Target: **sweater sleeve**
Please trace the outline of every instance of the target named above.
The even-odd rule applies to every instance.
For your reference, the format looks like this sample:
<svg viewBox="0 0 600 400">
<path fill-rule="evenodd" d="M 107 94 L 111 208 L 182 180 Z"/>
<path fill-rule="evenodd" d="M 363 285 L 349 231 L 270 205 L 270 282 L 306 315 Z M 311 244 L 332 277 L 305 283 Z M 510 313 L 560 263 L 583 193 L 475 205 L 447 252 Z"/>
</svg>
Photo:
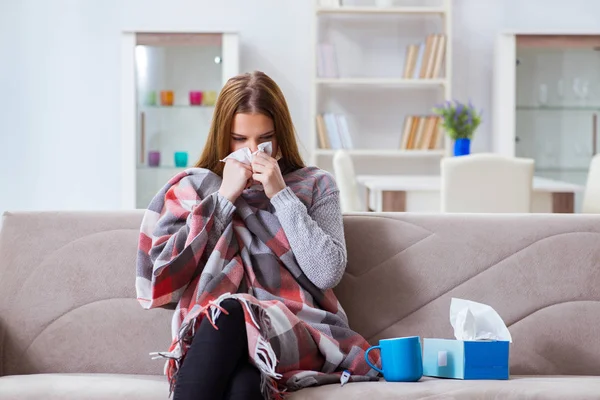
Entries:
<svg viewBox="0 0 600 400">
<path fill-rule="evenodd" d="M 320 289 L 324 290 L 335 287 L 340 281 L 345 270 L 347 258 L 343 226 L 343 221 L 338 190 L 319 199 L 308 209 L 288 186 L 271 198 L 271 204 L 275 207 L 277 215 L 300 267 L 307 277 Z"/>
</svg>

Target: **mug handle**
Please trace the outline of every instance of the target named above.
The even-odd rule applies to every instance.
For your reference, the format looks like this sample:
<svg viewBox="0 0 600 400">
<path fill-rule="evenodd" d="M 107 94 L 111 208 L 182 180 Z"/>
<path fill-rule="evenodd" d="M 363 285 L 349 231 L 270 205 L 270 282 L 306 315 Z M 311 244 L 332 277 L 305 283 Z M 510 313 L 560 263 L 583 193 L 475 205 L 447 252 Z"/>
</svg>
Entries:
<svg viewBox="0 0 600 400">
<path fill-rule="evenodd" d="M 377 371 L 382 374 L 384 374 L 383 370 L 380 369 L 373 365 L 370 361 L 368 357 L 369 352 L 373 350 L 378 349 L 381 351 L 381 347 L 379 346 L 373 346 L 369 348 L 368 348 L 366 352 L 365 353 L 365 360 L 368 365 L 373 369 Z"/>
</svg>

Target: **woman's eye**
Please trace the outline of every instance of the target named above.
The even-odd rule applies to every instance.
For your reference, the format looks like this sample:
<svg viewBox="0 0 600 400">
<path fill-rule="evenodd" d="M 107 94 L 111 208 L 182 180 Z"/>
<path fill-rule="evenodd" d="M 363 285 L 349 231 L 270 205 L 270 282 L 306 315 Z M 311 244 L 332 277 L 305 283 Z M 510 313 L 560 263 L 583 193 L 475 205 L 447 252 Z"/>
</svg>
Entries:
<svg viewBox="0 0 600 400">
<path fill-rule="evenodd" d="M 236 141 L 240 142 L 245 141 L 245 138 L 235 138 L 234 136 L 233 140 Z"/>
<path fill-rule="evenodd" d="M 264 141 L 267 141 L 272 140 L 272 139 L 274 136 L 275 135 L 271 135 L 269 136 L 260 138 Z"/>
</svg>

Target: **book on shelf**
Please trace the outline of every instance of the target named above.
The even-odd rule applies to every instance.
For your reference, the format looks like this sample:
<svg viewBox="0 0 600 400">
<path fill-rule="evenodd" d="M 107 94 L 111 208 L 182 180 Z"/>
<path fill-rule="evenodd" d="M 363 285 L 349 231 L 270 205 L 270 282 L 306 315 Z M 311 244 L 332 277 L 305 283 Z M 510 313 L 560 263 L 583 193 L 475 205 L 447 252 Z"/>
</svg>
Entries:
<svg viewBox="0 0 600 400">
<path fill-rule="evenodd" d="M 443 149 L 444 145 L 443 134 L 441 131 L 441 117 L 436 115 L 410 115 L 405 117 L 402 133 L 400 148 L 403 150 L 430 150 Z"/>
<path fill-rule="evenodd" d="M 347 121 L 345 115 L 338 114 L 336 117 L 337 126 L 342 142 L 343 148 L 348 149 L 352 149 L 354 146 L 350 134 Z"/>
<path fill-rule="evenodd" d="M 407 48 L 403 77 L 405 79 L 411 79 L 414 75 L 414 71 L 417 61 L 419 50 L 419 45 L 409 45 Z"/>
<path fill-rule="evenodd" d="M 439 44 L 439 36 L 437 35 L 432 35 L 432 39 L 431 44 L 430 53 L 429 55 L 424 78 L 429 79 L 433 77 L 433 70 L 435 62 L 435 57 L 437 52 L 437 48 Z"/>
<path fill-rule="evenodd" d="M 419 46 L 419 50 L 417 55 L 416 64 L 413 70 L 413 73 L 412 78 L 414 79 L 418 79 L 422 65 L 425 49 L 425 43 L 421 43 Z"/>
<path fill-rule="evenodd" d="M 338 78 L 339 76 L 337 60 L 335 52 L 335 48 L 333 44 L 327 43 L 321 43 L 318 45 L 317 64 L 317 73 L 318 77 L 323 78 Z"/>
<path fill-rule="evenodd" d="M 404 121 L 404 123 L 401 144 L 401 149 L 408 149 L 410 134 L 413 124 L 413 116 L 407 116 Z"/>
<path fill-rule="evenodd" d="M 412 44 L 407 47 L 403 75 L 403 79 L 431 79 L 440 78 L 442 73 L 442 67 L 444 64 L 446 52 L 447 40 L 445 34 L 429 34 L 424 43 L 416 44 Z"/>
<path fill-rule="evenodd" d="M 317 132 L 319 143 L 319 147 L 322 149 L 330 149 L 331 145 L 328 137 L 327 130 L 323 116 L 323 115 L 319 114 L 318 116 L 317 114 Z"/>
<path fill-rule="evenodd" d="M 336 150 L 341 149 L 351 149 L 354 147 L 348 126 L 346 116 L 342 114 L 326 113 L 317 116 L 317 132 L 320 149 L 332 149 Z"/>
<path fill-rule="evenodd" d="M 442 70 L 442 66 L 445 58 L 446 48 L 446 35 L 438 35 L 438 39 L 435 57 L 434 65 L 432 71 L 431 78 L 437 78 L 441 76 Z"/>
</svg>

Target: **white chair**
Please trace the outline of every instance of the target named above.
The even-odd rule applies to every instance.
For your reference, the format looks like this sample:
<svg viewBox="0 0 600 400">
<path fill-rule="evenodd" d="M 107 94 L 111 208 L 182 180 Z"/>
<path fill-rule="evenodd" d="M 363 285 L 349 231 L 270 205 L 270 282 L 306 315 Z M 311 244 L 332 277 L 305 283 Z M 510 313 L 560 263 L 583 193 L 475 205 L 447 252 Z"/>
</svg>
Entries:
<svg viewBox="0 0 600 400">
<path fill-rule="evenodd" d="M 340 193 L 342 212 L 353 212 L 364 211 L 359 197 L 358 186 L 356 180 L 353 162 L 351 156 L 345 151 L 339 150 L 335 152 L 333 159 L 333 165 L 335 177 Z"/>
<path fill-rule="evenodd" d="M 447 158 L 441 160 L 441 212 L 466 213 L 530 213 L 531 204 L 534 164 L 534 160 L 530 159 L 505 157 L 497 154 L 476 154 L 466 156 Z"/>
<path fill-rule="evenodd" d="M 596 154 L 592 159 L 589 170 L 584 198 L 582 208 L 582 213 L 600 213 L 600 154 Z"/>
</svg>

